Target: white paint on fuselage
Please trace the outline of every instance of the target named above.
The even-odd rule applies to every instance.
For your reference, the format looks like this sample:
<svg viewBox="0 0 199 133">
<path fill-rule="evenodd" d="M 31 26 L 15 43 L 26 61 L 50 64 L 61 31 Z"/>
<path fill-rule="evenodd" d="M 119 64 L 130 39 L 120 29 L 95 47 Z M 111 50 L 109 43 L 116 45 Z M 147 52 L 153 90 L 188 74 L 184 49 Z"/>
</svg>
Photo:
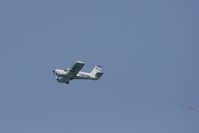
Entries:
<svg viewBox="0 0 199 133">
<path fill-rule="evenodd" d="M 80 71 L 73 79 L 84 79 L 97 80 L 97 78 L 91 75 L 91 73 L 84 72 Z M 61 80 L 61 78 L 65 77 L 67 79 L 67 74 L 68 70 L 56 69 L 53 71 L 56 77 L 56 78 Z M 71 78 L 69 77 L 68 77 L 69 80 Z"/>
<path fill-rule="evenodd" d="M 80 71 L 76 76 L 75 79 L 85 79 L 98 80 L 93 76 L 90 74 L 92 73 L 88 73 Z"/>
<path fill-rule="evenodd" d="M 67 70 L 57 69 L 56 69 L 53 71 L 56 76 L 61 77 L 65 76 L 67 74 Z"/>
</svg>

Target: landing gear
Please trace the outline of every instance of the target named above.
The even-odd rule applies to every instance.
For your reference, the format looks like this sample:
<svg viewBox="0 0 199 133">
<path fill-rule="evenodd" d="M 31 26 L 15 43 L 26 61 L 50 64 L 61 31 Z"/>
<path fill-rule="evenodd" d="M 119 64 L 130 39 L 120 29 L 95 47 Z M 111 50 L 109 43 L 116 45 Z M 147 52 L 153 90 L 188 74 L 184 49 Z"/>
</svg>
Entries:
<svg viewBox="0 0 199 133">
<path fill-rule="evenodd" d="M 66 81 L 66 84 L 69 84 L 69 81 Z"/>
</svg>

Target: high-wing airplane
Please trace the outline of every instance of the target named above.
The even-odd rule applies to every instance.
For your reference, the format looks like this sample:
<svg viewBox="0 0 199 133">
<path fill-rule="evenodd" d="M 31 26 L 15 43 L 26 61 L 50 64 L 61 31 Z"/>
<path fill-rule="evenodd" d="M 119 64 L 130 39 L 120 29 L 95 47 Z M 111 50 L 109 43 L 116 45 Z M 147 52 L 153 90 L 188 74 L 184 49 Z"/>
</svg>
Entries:
<svg viewBox="0 0 199 133">
<path fill-rule="evenodd" d="M 57 69 L 53 70 L 53 74 L 54 74 L 58 82 L 63 83 L 69 84 L 69 81 L 75 79 L 81 79 L 92 80 L 96 80 L 101 79 L 99 78 L 103 75 L 102 68 L 101 66 L 96 65 L 91 72 L 84 72 L 80 71 L 83 67 L 85 64 L 85 63 L 80 61 L 76 61 L 76 62 L 71 68 L 63 69 L 65 70 L 59 69 Z"/>
</svg>

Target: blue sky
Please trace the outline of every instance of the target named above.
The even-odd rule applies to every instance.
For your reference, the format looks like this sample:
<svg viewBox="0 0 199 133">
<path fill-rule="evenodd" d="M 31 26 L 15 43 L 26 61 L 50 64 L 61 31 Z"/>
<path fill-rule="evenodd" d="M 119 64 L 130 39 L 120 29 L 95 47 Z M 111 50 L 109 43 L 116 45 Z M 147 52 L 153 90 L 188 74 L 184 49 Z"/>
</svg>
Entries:
<svg viewBox="0 0 199 133">
<path fill-rule="evenodd" d="M 74 133 L 96 133 L 107 132 L 122 133 L 120 132 L 130 133 L 134 132 L 139 133 L 152 133 L 156 132 L 167 133 L 198 133 L 199 129 L 198 125 L 199 121 L 199 100 L 198 96 L 199 78 L 199 63 L 198 59 L 199 39 L 198 40 L 199 30 L 198 1 L 194 0 L 171 0 L 167 1 L 159 0 L 154 0 L 150 1 L 144 0 L 126 1 L 112 0 L 88 1 L 72 0 L 68 1 L 60 0 L 55 1 L 49 0 L 41 0 L 29 1 L 25 0 L 11 1 L 1 0 L 0 5 L 0 59 L 1 63 L 0 67 L 1 71 L 0 82 L 0 132 L 7 133 L 41 133 L 45 132 L 52 133 L 56 132 L 63 133 L 67 132 Z M 73 81 L 68 85 L 57 83 L 52 74 L 52 69 L 69 67 L 77 60 L 83 60 L 87 65 L 82 69 L 89 72 L 95 64 L 102 65 L 105 73 L 102 79 L 98 81 Z M 188 109 L 193 106 L 194 110 Z"/>
</svg>

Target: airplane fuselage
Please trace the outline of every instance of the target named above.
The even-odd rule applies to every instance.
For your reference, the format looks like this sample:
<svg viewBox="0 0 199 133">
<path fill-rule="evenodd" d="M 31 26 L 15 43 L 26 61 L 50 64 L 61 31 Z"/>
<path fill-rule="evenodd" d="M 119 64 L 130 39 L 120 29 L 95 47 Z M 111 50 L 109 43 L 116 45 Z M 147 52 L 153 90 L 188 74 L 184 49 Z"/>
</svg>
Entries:
<svg viewBox="0 0 199 133">
<path fill-rule="evenodd" d="M 55 75 L 58 82 L 66 83 L 70 81 L 70 80 L 77 79 L 83 79 L 92 80 L 96 80 L 99 79 L 95 77 L 90 74 L 90 73 L 79 71 L 75 77 L 70 77 L 72 76 L 68 75 L 68 70 L 56 69 L 52 72 L 55 74 Z"/>
<path fill-rule="evenodd" d="M 79 71 L 83 68 L 84 64 L 84 62 L 79 61 L 75 61 L 77 62 L 70 68 L 64 69 L 65 70 L 61 69 L 57 69 L 53 70 L 53 74 L 54 74 L 58 82 L 65 83 L 67 83 L 68 84 L 70 80 L 77 79 L 96 80 L 101 79 L 99 78 L 103 75 L 102 68 L 103 67 L 99 66 L 96 65 L 90 73 L 86 72 Z"/>
</svg>

